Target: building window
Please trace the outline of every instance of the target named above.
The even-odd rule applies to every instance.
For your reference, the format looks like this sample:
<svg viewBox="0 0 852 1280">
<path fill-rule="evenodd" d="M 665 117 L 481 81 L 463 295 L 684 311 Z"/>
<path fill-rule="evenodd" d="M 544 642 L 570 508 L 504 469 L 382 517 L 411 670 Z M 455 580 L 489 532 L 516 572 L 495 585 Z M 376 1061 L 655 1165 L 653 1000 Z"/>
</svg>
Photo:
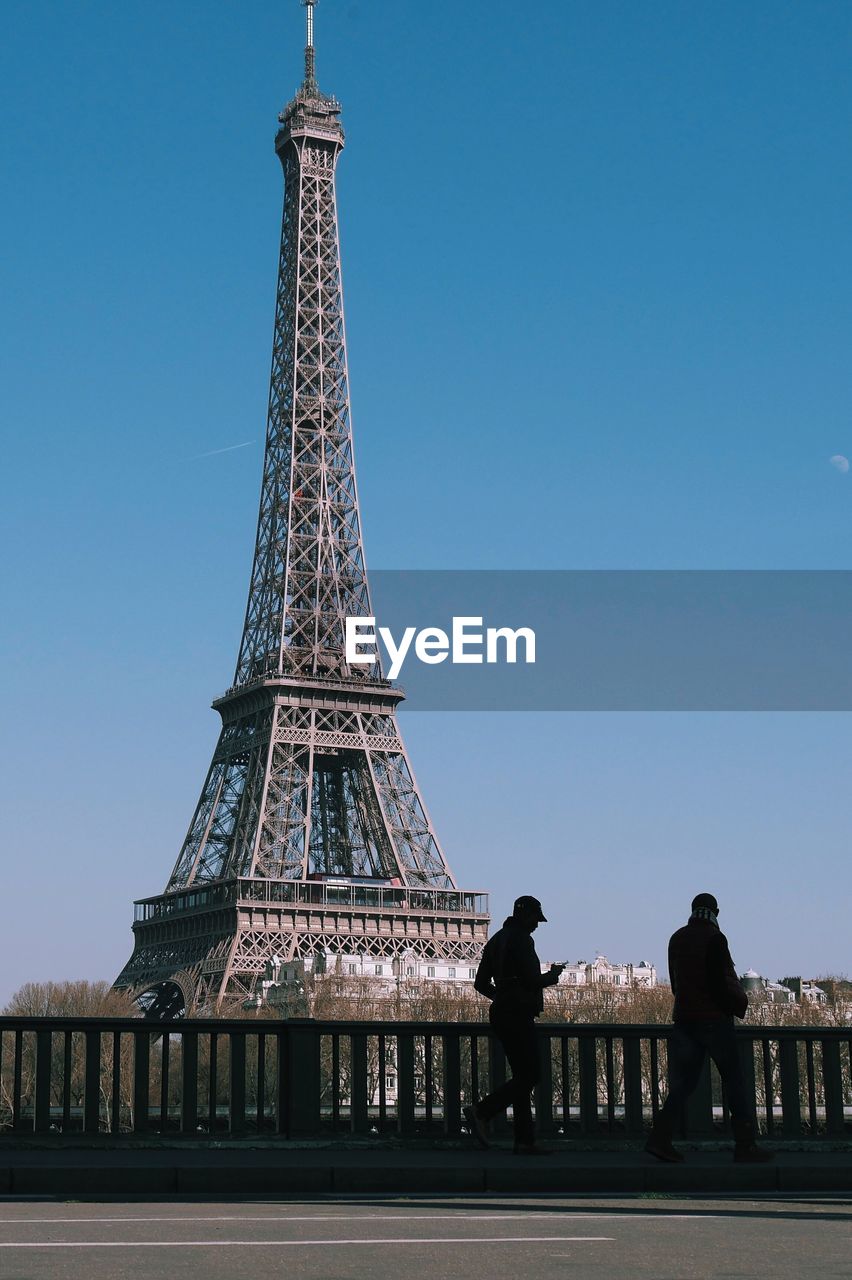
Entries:
<svg viewBox="0 0 852 1280">
<path fill-rule="evenodd" d="M 435 966 L 431 965 L 427 967 L 427 977 L 435 978 Z"/>
<path fill-rule="evenodd" d="M 456 978 L 456 967 L 448 967 L 448 978 Z"/>
<path fill-rule="evenodd" d="M 406 976 L 414 976 L 415 971 L 413 966 L 406 966 Z"/>
<path fill-rule="evenodd" d="M 471 979 L 475 979 L 476 975 L 476 970 L 472 968 L 470 969 L 469 970 L 469 978 Z"/>
<path fill-rule="evenodd" d="M 348 973 L 351 975 L 357 974 L 358 970 L 357 964 L 353 963 L 348 963 Z"/>
<path fill-rule="evenodd" d="M 383 964 L 376 964 L 375 968 L 375 972 L 377 976 L 381 976 L 383 973 Z"/>
<path fill-rule="evenodd" d="M 385 1082 L 387 1091 L 392 1091 L 395 1089 L 396 1083 L 395 1077 L 391 1075 L 388 1075 Z"/>
</svg>

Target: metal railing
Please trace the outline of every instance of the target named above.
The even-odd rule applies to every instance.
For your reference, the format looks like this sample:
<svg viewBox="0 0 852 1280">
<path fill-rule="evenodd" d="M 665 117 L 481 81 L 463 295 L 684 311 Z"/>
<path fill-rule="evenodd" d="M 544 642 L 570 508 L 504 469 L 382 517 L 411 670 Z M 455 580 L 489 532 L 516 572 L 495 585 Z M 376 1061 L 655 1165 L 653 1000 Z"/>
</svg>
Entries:
<svg viewBox="0 0 852 1280">
<path fill-rule="evenodd" d="M 59 1143 L 84 1136 L 115 1142 L 147 1135 L 243 1139 L 387 1135 L 459 1138 L 462 1134 L 462 1107 L 500 1084 L 506 1078 L 506 1059 L 487 1025 L 475 1023 L 343 1022 L 202 1019 L 157 1023 L 134 1019 L 0 1017 L 0 1141 L 8 1143 L 51 1133 Z M 641 1138 L 665 1097 L 667 1041 L 672 1027 L 663 1025 L 541 1024 L 543 1077 L 535 1092 L 536 1125 L 543 1135 L 589 1139 Z M 852 1028 L 744 1026 L 737 1033 L 758 1129 L 771 1139 L 852 1137 Z M 707 1067 L 684 1117 L 689 1138 L 725 1137 L 729 1130 L 727 1101 L 715 1068 Z M 508 1133 L 508 1121 L 496 1124 L 496 1136 Z"/>
</svg>

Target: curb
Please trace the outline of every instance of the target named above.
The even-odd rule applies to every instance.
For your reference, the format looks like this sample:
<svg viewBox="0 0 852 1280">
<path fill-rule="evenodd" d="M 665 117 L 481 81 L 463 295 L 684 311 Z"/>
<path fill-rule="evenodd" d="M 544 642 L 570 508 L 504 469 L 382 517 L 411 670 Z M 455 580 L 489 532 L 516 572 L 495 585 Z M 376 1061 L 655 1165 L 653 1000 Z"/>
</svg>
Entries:
<svg viewBox="0 0 852 1280">
<path fill-rule="evenodd" d="M 372 1193 L 466 1194 L 535 1192 L 629 1194 L 661 1192 L 669 1194 L 750 1193 L 852 1190 L 852 1168 L 761 1166 L 688 1167 L 667 1165 L 622 1167 L 538 1165 L 531 1167 L 447 1167 L 439 1170 L 422 1167 L 378 1168 L 373 1165 L 324 1165 L 312 1167 L 239 1165 L 221 1166 L 183 1166 L 178 1163 L 152 1167 L 126 1165 L 111 1167 L 73 1166 L 27 1166 L 0 1168 L 0 1195 L 110 1196 L 219 1194 L 224 1195 L 302 1195 Z"/>
</svg>

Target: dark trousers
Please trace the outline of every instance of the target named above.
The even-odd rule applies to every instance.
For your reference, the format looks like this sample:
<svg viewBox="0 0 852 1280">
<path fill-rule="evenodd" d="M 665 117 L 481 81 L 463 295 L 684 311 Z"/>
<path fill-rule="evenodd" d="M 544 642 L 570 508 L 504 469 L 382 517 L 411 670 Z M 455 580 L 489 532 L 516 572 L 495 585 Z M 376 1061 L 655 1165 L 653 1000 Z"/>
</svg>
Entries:
<svg viewBox="0 0 852 1280">
<path fill-rule="evenodd" d="M 485 1121 L 490 1120 L 511 1105 L 513 1109 L 515 1142 L 520 1145 L 534 1142 L 534 1128 L 531 1106 L 531 1091 L 541 1078 L 540 1050 L 534 1020 L 530 1017 L 506 1017 L 492 1007 L 489 1020 L 503 1048 L 512 1073 L 511 1078 L 477 1104 L 477 1111 Z"/>
<path fill-rule="evenodd" d="M 725 1087 L 732 1120 L 735 1126 L 751 1124 L 751 1108 L 746 1089 L 732 1019 L 722 1019 L 676 1023 L 668 1047 L 670 1091 L 661 1112 L 663 1122 L 673 1126 L 681 1116 L 683 1106 L 697 1086 L 707 1053 L 715 1063 Z"/>
</svg>

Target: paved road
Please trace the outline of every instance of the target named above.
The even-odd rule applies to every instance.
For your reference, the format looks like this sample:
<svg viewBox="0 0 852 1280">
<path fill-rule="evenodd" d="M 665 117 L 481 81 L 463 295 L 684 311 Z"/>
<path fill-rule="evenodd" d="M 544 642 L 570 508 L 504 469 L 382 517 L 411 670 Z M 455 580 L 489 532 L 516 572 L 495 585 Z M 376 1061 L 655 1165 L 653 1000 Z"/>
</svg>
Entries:
<svg viewBox="0 0 852 1280">
<path fill-rule="evenodd" d="M 0 1278 L 8 1280 L 134 1280 L 166 1274 L 177 1280 L 289 1279 L 312 1280 L 399 1280 L 399 1276 L 488 1280 L 504 1275 L 550 1280 L 569 1276 L 586 1280 L 740 1280 L 747 1277 L 800 1280 L 803 1276 L 852 1277 L 852 1198 L 806 1197 L 688 1199 L 634 1198 L 482 1197 L 361 1197 L 288 1201 L 124 1203 L 0 1199 Z"/>
</svg>

